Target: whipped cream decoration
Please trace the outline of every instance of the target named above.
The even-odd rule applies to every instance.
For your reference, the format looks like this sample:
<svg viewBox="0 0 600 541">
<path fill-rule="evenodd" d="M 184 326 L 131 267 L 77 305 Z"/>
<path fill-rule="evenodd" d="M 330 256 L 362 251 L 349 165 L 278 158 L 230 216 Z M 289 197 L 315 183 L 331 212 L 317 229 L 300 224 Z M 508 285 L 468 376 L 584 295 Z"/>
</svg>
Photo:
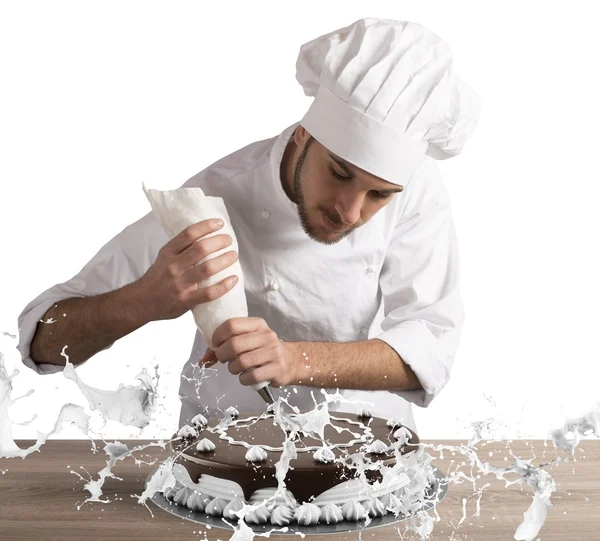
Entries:
<svg viewBox="0 0 600 541">
<path fill-rule="evenodd" d="M 329 448 L 324 446 L 316 450 L 313 455 L 314 460 L 318 462 L 325 463 L 333 462 L 335 459 L 335 453 Z"/>
<path fill-rule="evenodd" d="M 367 453 L 381 454 L 385 454 L 388 450 L 389 446 L 384 443 L 383 441 L 379 440 L 374 440 L 367 448 Z"/>
<path fill-rule="evenodd" d="M 333 503 L 328 503 L 321 508 L 321 520 L 328 524 L 336 524 L 344 519 L 342 512 L 339 506 Z"/>
<path fill-rule="evenodd" d="M 243 508 L 245 504 L 244 500 L 237 496 L 229 502 L 225 507 L 223 511 L 223 517 L 234 520 L 238 519 L 239 515 L 236 513 Z"/>
<path fill-rule="evenodd" d="M 239 412 L 235 407 L 231 406 L 225 410 L 225 414 L 230 417 L 234 419 L 238 418 L 239 416 Z"/>
<path fill-rule="evenodd" d="M 269 505 L 272 506 L 285 505 L 295 510 L 299 505 L 292 492 L 286 489 L 280 493 L 276 487 L 268 487 L 266 488 L 256 490 L 250 497 L 249 502 L 251 505 L 262 504 L 265 500 L 269 500 Z"/>
<path fill-rule="evenodd" d="M 192 495 L 187 499 L 186 505 L 190 510 L 198 512 L 202 512 L 211 501 L 211 498 L 208 496 L 200 493 L 195 490 Z"/>
<path fill-rule="evenodd" d="M 175 487 L 172 488 L 165 493 L 164 494 L 165 498 L 169 500 L 173 500 L 178 491 L 184 486 L 180 484 L 176 484 Z"/>
<path fill-rule="evenodd" d="M 203 430 L 208 425 L 208 421 L 207 420 L 202 414 L 197 415 L 191 419 L 191 423 L 193 427 Z"/>
<path fill-rule="evenodd" d="M 367 511 L 369 516 L 374 518 L 378 518 L 383 516 L 387 514 L 387 510 L 380 500 L 376 498 L 372 498 L 367 504 Z"/>
<path fill-rule="evenodd" d="M 244 516 L 244 520 L 248 523 L 259 524 L 264 524 L 268 522 L 270 518 L 271 514 L 266 505 L 260 505 L 259 507 L 253 508 Z"/>
<path fill-rule="evenodd" d="M 210 440 L 207 438 L 203 438 L 203 439 L 199 441 L 196 447 L 196 449 L 200 452 L 211 452 L 215 450 L 216 448 L 215 444 Z"/>
<path fill-rule="evenodd" d="M 392 492 L 398 499 L 402 501 L 407 495 L 409 487 L 403 487 L 393 492 Z"/>
<path fill-rule="evenodd" d="M 342 513 L 345 518 L 350 521 L 358 521 L 363 519 L 367 517 L 367 512 L 363 505 L 357 501 L 347 501 L 342 507 Z"/>
<path fill-rule="evenodd" d="M 321 515 L 321 511 L 319 507 L 313 503 L 305 503 L 296 509 L 294 513 L 294 517 L 298 524 L 308 526 L 313 525 L 318 523 Z"/>
<path fill-rule="evenodd" d="M 267 458 L 267 452 L 260 446 L 255 445 L 250 447 L 245 456 L 246 460 L 253 463 L 265 461 Z"/>
<path fill-rule="evenodd" d="M 389 493 L 381 496 L 381 502 L 385 509 L 392 512 L 396 513 L 396 512 L 402 505 L 400 501 L 394 494 Z"/>
<path fill-rule="evenodd" d="M 361 479 L 355 478 L 341 483 L 323 492 L 314 499 L 314 503 L 320 506 L 322 506 L 328 503 L 333 503 L 337 505 L 342 505 L 347 502 L 356 500 L 362 496 L 362 500 L 367 500 L 371 495 L 364 494 L 366 482 Z"/>
<path fill-rule="evenodd" d="M 187 424 L 180 428 L 181 429 L 177 432 L 177 436 L 181 438 L 194 438 L 198 436 L 198 433 L 196 429 L 191 426 Z"/>
<path fill-rule="evenodd" d="M 212 516 L 222 516 L 224 510 L 227 504 L 225 500 L 221 498 L 215 498 L 205 507 L 205 513 Z"/>
<path fill-rule="evenodd" d="M 219 498 L 228 502 L 235 498 L 236 496 L 242 499 L 244 498 L 244 494 L 240 485 L 233 481 L 216 477 L 206 474 L 202 474 L 197 484 L 195 485 L 198 491 L 213 498 Z"/>
<path fill-rule="evenodd" d="M 185 486 L 178 490 L 173 499 L 173 500 L 177 505 L 186 506 L 189 496 L 193 493 L 193 489 Z"/>
<path fill-rule="evenodd" d="M 278 505 L 273 511 L 270 520 L 273 525 L 280 526 L 286 526 L 291 523 L 294 518 L 294 512 L 286 505 Z"/>
</svg>

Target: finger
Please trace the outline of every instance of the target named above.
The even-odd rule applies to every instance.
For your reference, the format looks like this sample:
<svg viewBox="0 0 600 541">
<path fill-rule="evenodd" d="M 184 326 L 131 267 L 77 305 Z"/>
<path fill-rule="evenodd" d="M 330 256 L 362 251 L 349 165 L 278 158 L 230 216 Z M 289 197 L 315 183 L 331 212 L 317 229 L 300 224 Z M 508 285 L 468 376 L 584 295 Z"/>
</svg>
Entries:
<svg viewBox="0 0 600 541">
<path fill-rule="evenodd" d="M 201 282 L 227 268 L 237 261 L 239 255 L 234 251 L 229 251 L 225 253 L 210 259 L 198 265 L 192 266 L 185 272 L 184 279 L 187 283 L 194 284 Z"/>
<path fill-rule="evenodd" d="M 239 380 L 242 385 L 247 386 L 267 381 L 271 381 L 273 388 L 278 386 L 273 384 L 276 370 L 274 363 L 267 363 L 267 364 L 254 368 L 239 375 Z"/>
<path fill-rule="evenodd" d="M 184 302 L 190 305 L 196 306 L 200 304 L 206 303 L 221 297 L 231 290 L 238 282 L 238 276 L 232 275 L 217 283 L 211 286 L 198 289 L 197 284 L 190 286 L 184 295 L 185 299 Z"/>
<path fill-rule="evenodd" d="M 198 361 L 198 366 L 201 368 L 210 368 L 217 364 L 217 361 L 207 362 Z"/>
<path fill-rule="evenodd" d="M 264 350 L 260 349 L 252 352 L 245 353 L 228 361 L 228 369 L 231 374 L 237 375 L 245 371 L 268 363 L 271 359 L 266 356 Z"/>
<path fill-rule="evenodd" d="M 217 363 L 218 361 L 215 351 L 209 348 L 207 348 L 205 353 L 202 359 L 200 359 L 198 364 L 201 366 L 209 367 Z"/>
<path fill-rule="evenodd" d="M 270 330 L 264 319 L 255 317 L 244 317 L 240 318 L 231 318 L 227 320 L 218 327 L 215 330 L 212 337 L 212 343 L 216 348 L 234 336 L 254 332 Z"/>
<path fill-rule="evenodd" d="M 179 254 L 188 248 L 200 238 L 219 230 L 224 226 L 222 220 L 214 219 L 209 219 L 198 222 L 187 227 L 169 241 L 165 246 L 172 254 Z"/>
<path fill-rule="evenodd" d="M 214 257 L 214 253 L 227 248 L 233 244 L 233 238 L 227 234 L 218 234 L 203 238 L 194 243 L 183 251 L 179 256 L 177 261 L 177 265 L 184 273 L 210 256 Z"/>
<path fill-rule="evenodd" d="M 264 332 L 253 332 L 234 336 L 216 348 L 216 356 L 221 361 L 225 361 L 234 357 L 261 349 L 267 342 L 266 337 Z M 215 337 L 213 332 L 212 342 L 215 346 Z"/>
</svg>

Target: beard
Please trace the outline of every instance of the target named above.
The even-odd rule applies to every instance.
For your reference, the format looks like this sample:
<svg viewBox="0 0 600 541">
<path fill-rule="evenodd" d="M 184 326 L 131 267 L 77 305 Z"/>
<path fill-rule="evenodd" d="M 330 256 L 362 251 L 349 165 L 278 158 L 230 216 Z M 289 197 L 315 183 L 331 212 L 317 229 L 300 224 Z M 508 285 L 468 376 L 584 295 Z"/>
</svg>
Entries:
<svg viewBox="0 0 600 541">
<path fill-rule="evenodd" d="M 294 193 L 298 210 L 298 214 L 302 228 L 307 235 L 312 239 L 322 244 L 328 245 L 332 245 L 337 243 L 350 234 L 354 228 L 348 230 L 340 233 L 329 233 L 332 235 L 338 235 L 334 237 L 326 236 L 311 225 L 310 222 L 304 195 L 302 183 L 302 178 L 304 170 L 304 163 L 309 149 L 314 141 L 314 137 L 310 137 L 303 149 L 299 157 L 294 170 L 293 183 Z M 323 209 L 322 212 L 336 225 L 341 225 L 339 220 L 331 216 L 328 212 Z"/>
</svg>

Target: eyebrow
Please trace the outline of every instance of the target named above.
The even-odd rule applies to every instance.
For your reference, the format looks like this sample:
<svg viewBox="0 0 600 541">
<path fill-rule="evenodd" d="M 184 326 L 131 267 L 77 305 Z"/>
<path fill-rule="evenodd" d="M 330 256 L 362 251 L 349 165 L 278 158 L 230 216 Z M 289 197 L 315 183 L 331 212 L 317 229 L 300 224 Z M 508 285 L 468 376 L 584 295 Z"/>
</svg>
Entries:
<svg viewBox="0 0 600 541">
<path fill-rule="evenodd" d="M 328 155 L 337 165 L 343 169 L 350 179 L 356 179 L 356 173 L 350 169 L 346 162 L 332 154 L 328 152 Z M 403 187 L 396 189 L 376 189 L 375 191 L 381 192 L 392 193 L 399 193 L 403 191 Z"/>
</svg>

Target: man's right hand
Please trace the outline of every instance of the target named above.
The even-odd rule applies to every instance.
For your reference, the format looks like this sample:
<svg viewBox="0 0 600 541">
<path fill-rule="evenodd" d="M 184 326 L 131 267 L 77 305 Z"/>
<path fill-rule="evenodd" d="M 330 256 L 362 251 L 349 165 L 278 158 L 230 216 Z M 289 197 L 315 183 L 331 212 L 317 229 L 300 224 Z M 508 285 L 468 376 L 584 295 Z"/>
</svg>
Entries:
<svg viewBox="0 0 600 541">
<path fill-rule="evenodd" d="M 196 306 L 219 298 L 233 288 L 238 281 L 238 276 L 232 275 L 209 287 L 197 287 L 199 283 L 237 262 L 238 254 L 232 250 L 197 264 L 212 254 L 231 245 L 233 241 L 231 235 L 221 234 L 206 237 L 222 228 L 223 224 L 216 219 L 209 219 L 190 225 L 169 241 L 160 249 L 156 260 L 143 277 L 139 280 L 140 294 L 146 297 L 142 301 L 151 315 L 151 320 L 176 319 Z"/>
</svg>

